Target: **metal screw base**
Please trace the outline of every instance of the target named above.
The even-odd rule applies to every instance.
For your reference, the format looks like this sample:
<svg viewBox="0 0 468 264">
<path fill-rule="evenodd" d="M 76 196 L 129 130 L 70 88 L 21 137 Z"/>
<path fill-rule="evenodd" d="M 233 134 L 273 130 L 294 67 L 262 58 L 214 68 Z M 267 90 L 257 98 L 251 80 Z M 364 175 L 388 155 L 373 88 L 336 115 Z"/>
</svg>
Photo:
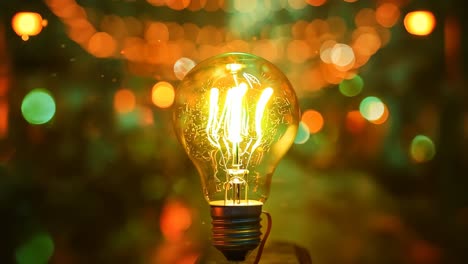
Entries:
<svg viewBox="0 0 468 264">
<path fill-rule="evenodd" d="M 220 250 L 229 261 L 244 261 L 249 251 L 255 249 L 260 243 L 261 230 L 260 217 L 262 210 L 262 205 L 223 206 L 211 205 L 212 227 L 212 244 L 219 250 Z"/>
</svg>

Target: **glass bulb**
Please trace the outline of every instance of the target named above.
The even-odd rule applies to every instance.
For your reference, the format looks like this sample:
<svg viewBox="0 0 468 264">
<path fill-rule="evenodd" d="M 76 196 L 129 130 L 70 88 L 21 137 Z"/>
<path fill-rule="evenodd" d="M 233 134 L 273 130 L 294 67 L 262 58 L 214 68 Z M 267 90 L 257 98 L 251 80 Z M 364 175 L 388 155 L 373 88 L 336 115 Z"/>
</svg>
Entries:
<svg viewBox="0 0 468 264">
<path fill-rule="evenodd" d="M 294 141 L 297 132 L 300 115 L 296 95 L 290 83 L 282 72 L 271 63 L 259 57 L 244 53 L 226 53 L 204 60 L 189 71 L 178 86 L 174 107 L 174 125 L 179 140 L 197 169 L 201 179 L 204 196 L 211 206 L 212 226 L 212 243 L 229 261 L 243 261 L 248 253 L 259 245 L 261 233 L 260 216 L 263 204 L 268 198 L 272 175 L 280 160 L 286 153 Z"/>
<path fill-rule="evenodd" d="M 200 62 L 190 71 L 179 84 L 175 100 L 174 123 L 178 138 L 193 163 L 196 167 L 201 178 L 204 196 L 211 205 L 235 206 L 242 205 L 262 205 L 268 198 L 272 175 L 277 165 L 293 143 L 300 118 L 298 103 L 294 90 L 285 75 L 273 64 L 262 58 L 247 53 L 225 53 Z"/>
</svg>

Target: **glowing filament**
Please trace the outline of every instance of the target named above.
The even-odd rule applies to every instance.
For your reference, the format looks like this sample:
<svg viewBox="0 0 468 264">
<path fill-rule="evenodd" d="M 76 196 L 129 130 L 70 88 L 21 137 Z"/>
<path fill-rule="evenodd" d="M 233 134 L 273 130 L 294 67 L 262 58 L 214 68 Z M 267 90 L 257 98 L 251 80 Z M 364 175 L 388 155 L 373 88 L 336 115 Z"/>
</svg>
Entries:
<svg viewBox="0 0 468 264">
<path fill-rule="evenodd" d="M 245 117 L 245 113 L 243 107 L 243 98 L 247 90 L 247 86 L 245 83 L 241 83 L 238 87 L 234 87 L 227 92 L 226 103 L 227 111 L 227 122 L 225 123 L 227 126 L 226 128 L 228 136 L 227 135 L 228 140 L 234 143 L 240 143 L 242 140 L 241 134 L 243 126 L 243 117 Z"/>
<path fill-rule="evenodd" d="M 262 121 L 265 109 L 266 106 L 273 93 L 273 89 L 270 87 L 266 87 L 263 91 L 260 97 L 259 101 L 257 105 L 255 119 L 255 127 L 257 136 L 257 140 L 253 146 L 252 148 L 252 152 L 261 144 L 262 134 L 263 136 L 262 127 Z"/>
<path fill-rule="evenodd" d="M 226 67 L 226 69 L 230 70 L 231 72 L 235 73 L 241 69 L 242 68 L 242 64 L 234 63 L 230 63 L 232 64 L 227 64 Z"/>
<path fill-rule="evenodd" d="M 220 93 L 218 88 L 211 88 L 209 98 L 209 113 L 207 125 L 205 129 L 210 143 L 221 151 L 221 145 L 220 140 L 222 140 L 226 153 L 222 153 L 224 161 L 227 158 L 232 159 L 232 165 L 234 170 L 229 169 L 227 170 L 230 175 L 242 176 L 247 170 L 239 168 L 242 164 L 241 159 L 242 155 L 248 153 L 250 162 L 250 157 L 255 150 L 261 145 L 263 137 L 262 122 L 267 105 L 273 93 L 273 89 L 270 87 L 265 88 L 261 93 L 255 108 L 255 117 L 253 126 L 249 128 L 249 117 L 247 113 L 249 108 L 246 101 L 252 98 L 245 98 L 249 87 L 247 84 L 242 82 L 238 85 L 229 89 L 226 93 L 226 97 L 224 101 L 223 110 L 219 113 Z M 248 166 L 248 163 L 243 165 Z"/>
</svg>

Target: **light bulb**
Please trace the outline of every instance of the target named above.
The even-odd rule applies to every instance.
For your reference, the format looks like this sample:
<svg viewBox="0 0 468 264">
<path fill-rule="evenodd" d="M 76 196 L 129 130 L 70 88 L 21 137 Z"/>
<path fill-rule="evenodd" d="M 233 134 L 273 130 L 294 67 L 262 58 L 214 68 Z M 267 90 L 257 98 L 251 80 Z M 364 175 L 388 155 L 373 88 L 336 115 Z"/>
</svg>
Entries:
<svg viewBox="0 0 468 264">
<path fill-rule="evenodd" d="M 246 53 L 225 53 L 207 59 L 196 65 L 182 80 L 178 86 L 175 99 L 173 120 L 176 133 L 181 144 L 195 166 L 200 176 L 204 195 L 211 207 L 213 230 L 213 245 L 217 248 L 230 260 L 244 260 L 247 253 L 260 243 L 260 217 L 262 206 L 268 198 L 272 176 L 276 167 L 293 143 L 297 132 L 300 115 L 296 94 L 286 76 L 274 65 L 265 59 Z"/>
</svg>

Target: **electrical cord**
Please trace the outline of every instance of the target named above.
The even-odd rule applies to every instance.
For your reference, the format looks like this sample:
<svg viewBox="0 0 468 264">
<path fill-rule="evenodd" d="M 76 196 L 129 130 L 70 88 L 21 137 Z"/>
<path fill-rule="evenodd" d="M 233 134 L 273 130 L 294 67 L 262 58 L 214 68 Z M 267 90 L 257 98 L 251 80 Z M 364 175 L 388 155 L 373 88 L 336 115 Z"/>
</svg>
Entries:
<svg viewBox="0 0 468 264">
<path fill-rule="evenodd" d="M 261 256 L 263 252 L 263 249 L 265 245 L 267 239 L 270 233 L 272 225 L 272 219 L 271 214 L 265 211 L 263 211 L 261 212 L 267 216 L 267 228 L 262 240 L 259 246 L 256 257 L 253 263 L 256 264 L 258 264 L 260 260 Z"/>
</svg>

